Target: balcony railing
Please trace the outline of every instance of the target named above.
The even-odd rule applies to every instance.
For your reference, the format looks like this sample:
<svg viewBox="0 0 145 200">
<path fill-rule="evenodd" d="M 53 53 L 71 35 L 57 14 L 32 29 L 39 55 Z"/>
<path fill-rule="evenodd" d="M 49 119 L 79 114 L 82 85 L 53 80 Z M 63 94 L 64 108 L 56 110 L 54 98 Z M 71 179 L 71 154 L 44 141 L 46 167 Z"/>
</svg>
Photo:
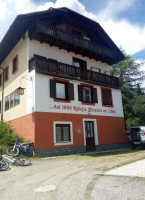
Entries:
<svg viewBox="0 0 145 200">
<path fill-rule="evenodd" d="M 73 52 L 81 54 L 85 56 L 106 62 L 111 65 L 112 64 L 113 64 L 115 57 L 115 52 L 108 48 L 104 46 L 90 40 L 85 39 L 85 38 L 68 33 L 68 32 L 54 26 L 48 25 L 44 23 L 40 22 L 36 22 L 36 24 L 33 30 L 28 32 L 31 39 L 37 39 L 41 41 L 42 42 L 46 42 L 50 44 L 51 45 L 58 46 L 59 48 L 63 48 L 69 51 L 73 51 Z M 44 35 L 45 33 L 45 37 Z"/>
<path fill-rule="evenodd" d="M 80 80 L 91 83 L 99 85 L 103 85 L 109 87 L 119 88 L 119 79 L 116 77 L 89 70 L 84 69 L 70 65 L 62 63 L 52 59 L 47 59 L 44 57 L 36 55 L 34 55 L 34 56 L 29 62 L 29 71 L 32 71 L 33 69 L 37 69 L 35 70 L 40 73 L 47 74 L 54 76 L 62 77 L 70 79 L 75 79 Z"/>
</svg>

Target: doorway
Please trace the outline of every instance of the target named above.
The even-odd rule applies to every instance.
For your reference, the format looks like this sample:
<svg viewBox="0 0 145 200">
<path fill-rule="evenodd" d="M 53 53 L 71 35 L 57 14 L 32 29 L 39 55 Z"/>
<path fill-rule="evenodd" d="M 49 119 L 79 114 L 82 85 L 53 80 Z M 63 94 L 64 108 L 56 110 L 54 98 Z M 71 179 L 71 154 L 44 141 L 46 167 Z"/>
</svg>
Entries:
<svg viewBox="0 0 145 200">
<path fill-rule="evenodd" d="M 85 128 L 84 126 L 85 130 L 86 147 L 86 151 L 95 151 L 95 136 L 94 125 L 94 121 L 85 121 L 84 124 Z"/>
</svg>

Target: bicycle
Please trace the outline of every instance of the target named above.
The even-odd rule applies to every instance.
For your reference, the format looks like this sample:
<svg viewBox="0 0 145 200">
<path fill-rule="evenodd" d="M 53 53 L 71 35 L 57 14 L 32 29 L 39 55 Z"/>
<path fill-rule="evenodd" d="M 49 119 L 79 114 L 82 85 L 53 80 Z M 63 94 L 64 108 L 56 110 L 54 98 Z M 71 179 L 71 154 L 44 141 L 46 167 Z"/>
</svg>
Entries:
<svg viewBox="0 0 145 200">
<path fill-rule="evenodd" d="M 23 156 L 19 157 L 18 156 L 14 157 L 15 159 L 13 165 L 18 166 L 27 166 L 32 165 L 31 160 L 25 157 L 21 157 Z"/>
<path fill-rule="evenodd" d="M 14 146 L 11 146 L 7 147 L 6 151 L 7 155 L 12 156 L 18 156 L 20 152 L 21 153 L 25 153 L 28 157 L 34 157 L 34 151 L 30 145 L 28 144 L 21 144 L 17 141 L 15 141 Z"/>
<path fill-rule="evenodd" d="M 4 171 L 9 169 L 9 163 L 4 160 L 2 156 L 2 150 L 0 150 L 1 153 L 0 158 L 0 171 Z"/>
</svg>

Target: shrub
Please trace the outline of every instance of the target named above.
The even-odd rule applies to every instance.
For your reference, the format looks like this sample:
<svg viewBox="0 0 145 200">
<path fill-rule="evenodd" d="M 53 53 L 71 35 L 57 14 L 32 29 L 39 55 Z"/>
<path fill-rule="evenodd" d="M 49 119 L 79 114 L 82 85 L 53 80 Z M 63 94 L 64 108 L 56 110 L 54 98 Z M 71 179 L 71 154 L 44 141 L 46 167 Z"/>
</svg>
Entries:
<svg viewBox="0 0 145 200">
<path fill-rule="evenodd" d="M 16 139 L 18 142 L 22 142 L 24 141 L 23 138 L 19 137 L 18 135 L 14 134 L 14 130 L 10 127 L 11 126 L 4 123 L 5 122 L 0 121 L 0 146 L 6 146 L 13 145 Z"/>
</svg>

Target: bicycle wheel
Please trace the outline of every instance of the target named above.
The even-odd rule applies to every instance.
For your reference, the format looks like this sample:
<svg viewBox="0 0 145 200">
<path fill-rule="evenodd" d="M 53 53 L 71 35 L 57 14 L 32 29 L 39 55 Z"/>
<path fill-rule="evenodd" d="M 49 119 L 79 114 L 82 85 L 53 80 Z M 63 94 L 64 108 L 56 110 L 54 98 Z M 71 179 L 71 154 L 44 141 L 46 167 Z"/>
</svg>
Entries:
<svg viewBox="0 0 145 200">
<path fill-rule="evenodd" d="M 6 151 L 7 155 L 13 156 L 17 156 L 19 153 L 19 149 L 18 148 L 13 146 L 8 146 L 10 147 L 7 147 Z"/>
<path fill-rule="evenodd" d="M 18 157 L 17 159 L 16 157 L 15 164 L 15 165 L 22 166 L 27 166 L 31 165 L 31 160 L 25 157 Z"/>
<path fill-rule="evenodd" d="M 26 155 L 29 157 L 34 157 L 35 154 L 33 149 L 29 147 L 26 149 Z"/>
<path fill-rule="evenodd" d="M 5 171 L 5 170 L 9 169 L 9 165 L 6 161 L 2 160 L 0 162 L 0 169 L 1 171 Z"/>
</svg>

